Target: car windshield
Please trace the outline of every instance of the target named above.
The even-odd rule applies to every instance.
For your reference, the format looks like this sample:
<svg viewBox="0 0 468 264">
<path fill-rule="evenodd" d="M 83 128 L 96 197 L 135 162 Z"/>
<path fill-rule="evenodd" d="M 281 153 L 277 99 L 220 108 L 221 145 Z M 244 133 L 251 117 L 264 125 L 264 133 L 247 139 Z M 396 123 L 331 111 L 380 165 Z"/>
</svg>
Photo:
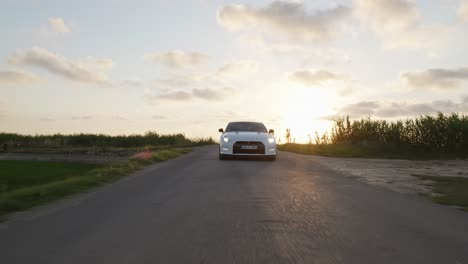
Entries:
<svg viewBox="0 0 468 264">
<path fill-rule="evenodd" d="M 229 123 L 226 129 L 226 132 L 241 131 L 263 132 L 267 133 L 267 130 L 264 124 L 255 122 L 233 122 Z"/>
</svg>

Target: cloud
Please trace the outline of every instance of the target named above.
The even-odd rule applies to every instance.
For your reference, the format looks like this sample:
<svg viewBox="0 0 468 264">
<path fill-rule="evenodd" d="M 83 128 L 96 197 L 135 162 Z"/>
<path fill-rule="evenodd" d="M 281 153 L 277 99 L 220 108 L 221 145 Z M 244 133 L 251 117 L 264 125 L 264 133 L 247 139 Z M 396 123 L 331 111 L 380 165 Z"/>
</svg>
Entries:
<svg viewBox="0 0 468 264">
<path fill-rule="evenodd" d="M 120 82 L 120 85 L 124 87 L 141 87 L 143 85 L 143 81 L 141 79 L 137 78 L 132 78 L 128 79 L 125 79 Z"/>
<path fill-rule="evenodd" d="M 346 96 L 350 95 L 354 93 L 356 89 L 352 87 L 345 87 L 339 90 L 338 91 L 338 95 L 342 96 Z"/>
<path fill-rule="evenodd" d="M 77 62 L 84 65 L 85 67 L 101 71 L 106 71 L 111 69 L 115 66 L 113 60 L 104 58 L 97 58 L 90 56 L 87 57 L 82 59 L 78 59 Z"/>
<path fill-rule="evenodd" d="M 467 22 L 468 22 L 468 0 L 462 0 L 460 3 L 460 5 L 457 10 L 457 14 L 460 20 Z"/>
<path fill-rule="evenodd" d="M 167 117 L 166 116 L 158 115 L 153 115 L 151 118 L 154 120 L 167 120 Z"/>
<path fill-rule="evenodd" d="M 193 96 L 199 98 L 206 100 L 221 100 L 224 96 L 225 98 L 226 93 L 231 93 L 232 89 L 227 87 L 222 89 L 217 90 L 208 88 L 204 89 L 193 89 L 192 92 Z"/>
<path fill-rule="evenodd" d="M 265 7 L 257 8 L 245 5 L 235 4 L 227 5 L 222 7 L 218 10 L 217 17 L 220 24 L 226 28 L 233 31 L 249 31 L 256 30 L 262 32 L 266 32 L 273 36 L 279 34 L 283 35 L 292 40 L 313 41 L 317 41 L 328 40 L 336 34 L 337 28 L 350 14 L 351 8 L 339 5 L 333 8 L 322 10 L 316 10 L 312 12 L 307 11 L 304 3 L 300 2 L 278 1 L 274 1 Z"/>
<path fill-rule="evenodd" d="M 71 28 L 66 24 L 62 18 L 56 17 L 58 18 L 49 18 L 48 20 L 48 24 L 53 33 L 64 34 L 71 32 Z"/>
<path fill-rule="evenodd" d="M 40 117 L 39 120 L 42 121 L 50 122 L 51 121 L 57 121 L 57 119 L 50 117 Z"/>
<path fill-rule="evenodd" d="M 438 112 L 448 113 L 457 112 L 465 113 L 468 112 L 468 105 L 462 101 L 460 103 L 456 103 L 450 100 L 437 100 L 427 103 L 393 103 L 389 106 L 383 106 L 376 112 L 376 116 L 381 117 L 392 117 L 415 116 L 429 114 L 434 114 Z"/>
<path fill-rule="evenodd" d="M 414 3 L 408 0 L 355 0 L 355 14 L 377 34 L 383 41 L 386 48 L 407 48 L 418 49 L 422 48 L 433 49 L 439 46 L 443 42 L 448 30 L 447 26 L 435 25 L 423 25 L 420 12 Z"/>
<path fill-rule="evenodd" d="M 165 76 L 165 78 L 157 79 L 151 82 L 152 86 L 160 91 L 169 91 L 168 96 L 172 96 L 173 91 L 186 91 L 190 88 L 196 88 L 194 91 L 199 94 L 203 93 L 208 94 L 212 87 L 228 87 L 233 78 L 238 78 L 250 73 L 253 73 L 257 71 L 258 66 L 255 61 L 247 60 L 238 60 L 232 62 L 226 63 L 219 67 L 214 71 L 198 72 L 194 70 L 186 73 L 170 74 Z M 187 96 L 182 96 L 183 93 L 178 92 L 177 97 L 180 98 L 186 98 Z M 209 87 L 205 89 L 200 89 L 200 87 Z"/>
<path fill-rule="evenodd" d="M 220 67 L 217 72 L 219 74 L 222 76 L 234 76 L 245 73 L 253 73 L 257 71 L 258 66 L 256 62 L 247 60 L 245 61 L 239 61 L 227 63 Z"/>
<path fill-rule="evenodd" d="M 297 70 L 289 75 L 289 80 L 307 87 L 316 87 L 332 89 L 336 90 L 337 94 L 340 96 L 346 96 L 351 94 L 358 90 L 358 85 L 357 81 L 351 79 L 349 76 L 324 70 Z"/>
<path fill-rule="evenodd" d="M 113 115 L 106 117 L 110 120 L 119 121 L 125 121 L 130 120 L 126 117 L 121 115 Z"/>
<path fill-rule="evenodd" d="M 30 84 L 40 82 L 41 80 L 39 77 L 31 73 L 25 72 L 23 71 L 8 70 L 4 71 L 0 71 L 0 84 Z"/>
<path fill-rule="evenodd" d="M 164 79 L 160 79 L 153 81 L 152 85 L 156 86 L 169 87 L 174 88 L 185 87 L 197 81 L 197 79 L 192 76 L 184 75 L 179 75 L 175 76 L 172 76 Z"/>
<path fill-rule="evenodd" d="M 148 101 L 153 102 L 164 100 L 165 101 L 189 101 L 196 98 L 211 101 L 221 100 L 227 94 L 231 94 L 233 91 L 233 89 L 229 87 L 227 87 L 220 89 L 212 89 L 208 88 L 202 89 L 195 88 L 189 91 L 167 91 L 158 94 L 154 94 L 150 91 L 148 89 L 145 93 L 145 97 Z"/>
<path fill-rule="evenodd" d="M 223 87 L 230 86 L 229 83 L 231 81 L 224 77 L 239 77 L 242 73 L 246 73 L 256 67 L 254 63 L 252 62 L 253 65 L 246 65 L 248 64 L 243 62 L 241 63 L 227 67 L 222 66 L 215 71 L 205 72 L 197 72 L 191 71 L 190 73 L 184 74 L 169 75 L 167 78 L 154 80 L 151 84 L 160 91 L 167 91 L 188 90 L 188 88 L 210 87 Z"/>
<path fill-rule="evenodd" d="M 185 101 L 190 100 L 193 98 L 192 93 L 184 91 L 170 91 L 172 92 L 168 92 L 161 94 L 155 96 L 154 99 L 168 100 L 175 101 Z"/>
<path fill-rule="evenodd" d="M 342 64 L 349 64 L 352 60 L 351 55 L 346 51 L 329 46 L 314 46 L 312 49 L 310 43 L 298 42 L 276 42 L 268 40 L 261 36 L 249 34 L 251 35 L 243 35 L 238 38 L 239 43 L 255 50 L 256 53 L 270 53 L 274 56 L 281 56 L 287 58 L 296 57 L 302 59 L 301 67 L 305 68 L 327 66 Z"/>
<path fill-rule="evenodd" d="M 71 119 L 72 120 L 76 121 L 81 120 L 90 120 L 94 118 L 94 116 L 90 115 L 85 115 L 81 116 L 72 116 Z"/>
<path fill-rule="evenodd" d="M 338 74 L 324 70 L 312 71 L 314 70 L 299 70 L 292 73 L 289 77 L 289 79 L 295 82 L 302 84 L 306 86 L 315 86 L 322 85 L 328 81 L 341 81 L 349 79 L 345 75 Z"/>
<path fill-rule="evenodd" d="M 418 72 L 406 72 L 401 75 L 401 79 L 406 82 L 410 86 L 416 88 L 432 88 L 444 90 L 445 89 L 458 88 L 464 81 L 468 81 L 468 66 L 463 68 L 453 69 L 429 69 L 424 71 Z"/>
<path fill-rule="evenodd" d="M 352 117 L 360 117 L 368 115 L 373 115 L 375 112 L 376 108 L 379 108 L 379 104 L 375 102 L 371 101 L 363 101 L 356 103 L 347 105 L 339 109 L 339 113 L 343 113 L 344 114 L 349 115 Z"/>
<path fill-rule="evenodd" d="M 199 73 L 194 73 L 183 75 L 174 75 L 164 79 L 159 79 L 152 82 L 156 95 L 150 90 L 146 90 L 146 97 L 150 98 L 150 101 L 154 101 L 153 98 L 160 99 L 178 101 L 187 101 L 196 98 L 208 100 L 222 99 L 223 93 L 231 93 L 228 83 L 223 79 L 224 75 L 219 73 L 218 71 L 201 74 Z M 228 73 L 233 75 L 234 71 L 233 70 Z M 212 87 L 226 87 L 221 89 Z"/>
<path fill-rule="evenodd" d="M 284 54 L 289 55 L 307 53 L 311 51 L 308 49 L 302 45 L 304 43 L 292 42 L 286 42 L 288 43 L 280 42 L 278 43 L 266 40 L 263 36 L 255 35 L 249 34 L 251 35 L 242 35 L 239 37 L 239 41 L 244 44 L 246 44 L 251 48 L 257 51 L 274 53 L 275 54 Z"/>
<path fill-rule="evenodd" d="M 395 102 L 386 103 L 374 101 L 363 101 L 347 105 L 338 109 L 336 115 L 326 116 L 322 118 L 328 120 L 333 120 L 340 116 L 349 115 L 352 119 L 361 118 L 369 116 L 380 118 L 396 118 L 416 116 L 430 114 L 434 114 L 438 112 L 449 113 L 455 112 L 460 113 L 468 113 L 468 97 L 463 97 L 458 104 L 450 100 L 437 100 L 430 102 L 417 103 Z"/>
<path fill-rule="evenodd" d="M 410 109 L 405 109 L 405 105 L 400 104 L 402 103 L 396 103 L 394 102 L 387 106 L 381 106 L 380 104 L 375 107 L 374 111 L 378 111 L 378 116 L 383 118 L 387 118 L 403 116 L 408 115 L 410 111 Z M 430 108 L 430 110 L 426 104 L 415 104 L 408 107 L 413 111 L 417 111 L 415 112 L 422 113 L 430 112 L 434 109 Z"/>
<path fill-rule="evenodd" d="M 367 20 L 375 31 L 382 30 L 386 32 L 403 31 L 410 27 L 419 20 L 420 15 L 414 3 L 406 0 L 356 0 L 355 3 L 357 13 L 363 18 Z"/>
<path fill-rule="evenodd" d="M 186 52 L 179 50 L 173 50 L 168 52 L 160 53 L 155 53 L 146 55 L 146 57 L 157 63 L 160 63 L 170 67 L 179 67 L 192 66 L 200 64 L 206 61 L 209 57 L 208 55 L 198 52 Z"/>
<path fill-rule="evenodd" d="M 18 52 L 11 57 L 10 56 L 9 63 L 17 65 L 25 65 L 38 67 L 67 79 L 78 82 L 93 83 L 102 86 L 110 85 L 107 75 L 83 62 L 79 60 L 72 60 L 39 47 L 35 47 L 25 52 Z"/>
</svg>

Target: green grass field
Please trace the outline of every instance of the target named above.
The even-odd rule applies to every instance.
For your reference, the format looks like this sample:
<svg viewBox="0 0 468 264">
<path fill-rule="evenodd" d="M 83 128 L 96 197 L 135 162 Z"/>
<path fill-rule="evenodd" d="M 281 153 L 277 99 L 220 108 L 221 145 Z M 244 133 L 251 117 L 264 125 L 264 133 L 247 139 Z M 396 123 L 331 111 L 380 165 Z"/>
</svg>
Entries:
<svg viewBox="0 0 468 264">
<path fill-rule="evenodd" d="M 72 194 L 84 191 L 95 186 L 113 181 L 130 174 L 150 164 L 175 158 L 191 151 L 191 149 L 182 148 L 184 149 L 168 149 L 153 152 L 148 160 L 133 159 L 123 164 L 105 165 L 107 166 L 75 163 L 57 162 L 27 161 L 0 161 L 0 217 L 4 216 L 8 213 L 26 209 Z"/>
<path fill-rule="evenodd" d="M 432 186 L 433 191 L 436 195 L 431 198 L 434 202 L 442 204 L 459 206 L 468 212 L 468 178 L 460 177 L 433 176 L 412 175 L 421 179 L 430 181 L 429 186 Z"/>
<path fill-rule="evenodd" d="M 9 160 L 0 160 L 0 191 L 1 193 L 13 191 L 22 188 L 30 187 L 36 185 L 46 184 L 63 180 L 74 177 L 81 177 L 100 167 L 97 165 L 83 164 L 59 162 L 24 161 Z"/>
</svg>

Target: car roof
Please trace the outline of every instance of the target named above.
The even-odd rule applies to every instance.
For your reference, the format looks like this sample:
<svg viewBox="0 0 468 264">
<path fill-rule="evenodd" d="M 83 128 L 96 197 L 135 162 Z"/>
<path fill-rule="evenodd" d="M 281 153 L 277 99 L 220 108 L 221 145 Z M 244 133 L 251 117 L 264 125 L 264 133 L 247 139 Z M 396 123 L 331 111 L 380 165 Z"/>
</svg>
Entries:
<svg viewBox="0 0 468 264">
<path fill-rule="evenodd" d="M 234 122 L 230 122 L 227 124 L 236 123 L 251 123 L 260 124 L 264 124 L 262 122 L 248 121 L 232 121 Z"/>
</svg>

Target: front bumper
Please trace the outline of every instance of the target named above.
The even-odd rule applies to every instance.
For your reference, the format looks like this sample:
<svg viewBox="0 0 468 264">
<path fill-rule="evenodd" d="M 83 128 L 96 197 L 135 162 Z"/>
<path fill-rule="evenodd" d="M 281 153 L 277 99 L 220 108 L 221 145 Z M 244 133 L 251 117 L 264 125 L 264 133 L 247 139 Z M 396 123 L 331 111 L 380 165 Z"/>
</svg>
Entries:
<svg viewBox="0 0 468 264">
<path fill-rule="evenodd" d="M 274 160 L 276 159 L 276 155 L 259 155 L 237 154 L 220 154 L 220 158 L 223 159 L 231 159 L 252 160 L 265 159 L 270 160 Z"/>
<path fill-rule="evenodd" d="M 276 156 L 277 152 L 276 145 L 274 142 L 273 144 L 266 142 L 261 142 L 264 146 L 264 151 L 261 152 L 263 153 L 255 153 L 239 152 L 235 145 L 236 142 L 224 142 L 222 143 L 221 143 L 219 148 L 219 152 L 221 155 L 232 156 Z"/>
</svg>

